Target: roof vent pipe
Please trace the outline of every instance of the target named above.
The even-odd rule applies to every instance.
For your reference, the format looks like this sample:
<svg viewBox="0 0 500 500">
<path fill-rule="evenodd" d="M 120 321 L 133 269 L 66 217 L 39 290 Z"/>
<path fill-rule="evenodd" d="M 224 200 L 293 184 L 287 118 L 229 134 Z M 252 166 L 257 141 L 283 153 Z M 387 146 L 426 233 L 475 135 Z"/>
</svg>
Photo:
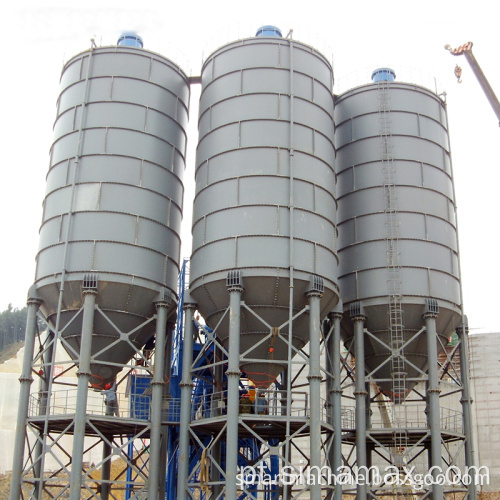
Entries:
<svg viewBox="0 0 500 500">
<path fill-rule="evenodd" d="M 282 33 L 280 29 L 274 26 L 268 25 L 259 28 L 256 33 L 255 37 L 282 37 Z"/>
<path fill-rule="evenodd" d="M 119 38 L 117 42 L 117 46 L 126 46 L 130 47 L 143 48 L 143 41 L 141 37 L 134 32 L 123 32 Z"/>
<path fill-rule="evenodd" d="M 395 71 L 389 68 L 378 68 L 372 72 L 372 81 L 376 83 L 381 81 L 392 82 L 395 80 L 396 76 Z"/>
</svg>

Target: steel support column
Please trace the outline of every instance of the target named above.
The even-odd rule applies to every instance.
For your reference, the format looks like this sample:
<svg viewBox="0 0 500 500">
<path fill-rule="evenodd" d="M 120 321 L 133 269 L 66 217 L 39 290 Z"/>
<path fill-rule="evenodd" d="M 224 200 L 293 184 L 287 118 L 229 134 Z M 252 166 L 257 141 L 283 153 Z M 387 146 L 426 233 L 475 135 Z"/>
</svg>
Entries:
<svg viewBox="0 0 500 500">
<path fill-rule="evenodd" d="M 162 497 L 160 493 L 160 473 L 165 474 L 166 470 L 162 466 L 160 458 L 161 454 L 162 438 L 161 429 L 164 375 L 166 333 L 167 316 L 169 304 L 166 300 L 159 300 L 156 304 L 157 311 L 156 330 L 154 372 L 151 384 L 152 391 L 151 412 L 150 448 L 149 467 L 148 490 L 148 500 L 158 500 Z"/>
<path fill-rule="evenodd" d="M 476 500 L 477 496 L 476 486 L 475 482 L 474 465 L 473 437 L 472 422 L 472 415 L 471 411 L 472 401 L 470 390 L 470 376 L 469 361 L 468 338 L 468 333 L 465 317 L 463 320 L 462 325 L 456 330 L 460 340 L 459 350 L 460 358 L 460 365 L 462 388 L 462 397 L 460 401 L 462 405 L 463 419 L 463 425 L 465 437 L 465 441 L 464 445 L 465 451 L 465 463 L 469 470 L 467 471 L 473 479 L 468 486 L 469 500 Z"/>
<path fill-rule="evenodd" d="M 310 497 L 313 500 L 321 500 L 321 494 L 321 392 L 321 377 L 320 366 L 321 362 L 320 343 L 321 332 L 320 323 L 320 302 L 322 294 L 319 290 L 312 290 L 308 292 L 309 306 L 309 372 L 308 376 L 309 386 L 310 410 L 310 462 L 311 474 L 314 478 L 311 486 Z"/>
<path fill-rule="evenodd" d="M 79 358 L 79 366 L 77 374 L 78 379 L 76 408 L 75 411 L 73 445 L 70 484 L 70 500 L 80 500 L 81 496 L 82 474 L 82 469 L 86 422 L 86 413 L 89 381 L 91 375 L 90 362 L 91 358 L 92 336 L 94 321 L 95 306 L 97 294 L 97 288 L 84 288 L 83 293 L 84 297 L 81 339 Z"/>
<path fill-rule="evenodd" d="M 23 469 L 24 455 L 26 439 L 26 422 L 29 408 L 30 388 L 33 380 L 31 374 L 31 366 L 33 358 L 36 333 L 36 328 L 37 314 L 41 301 L 37 296 L 33 288 L 31 288 L 27 304 L 27 315 L 24 356 L 21 375 L 19 379 L 21 385 L 20 390 L 16 430 L 14 445 L 13 467 L 12 474 L 10 492 L 10 500 L 19 500 L 21 497 L 21 477 Z"/>
<path fill-rule="evenodd" d="M 187 485 L 189 469 L 189 431 L 191 416 L 192 374 L 191 376 L 191 367 L 193 359 L 193 318 L 196 307 L 195 303 L 189 300 L 188 294 L 185 292 L 184 301 L 184 307 L 185 315 L 183 345 L 182 372 L 182 379 L 180 384 L 181 400 L 179 438 L 178 468 L 177 489 L 177 496 L 178 500 L 187 500 Z"/>
<path fill-rule="evenodd" d="M 440 394 L 438 370 L 437 336 L 436 327 L 436 322 L 437 312 L 431 312 L 431 307 L 427 306 L 427 310 L 424 316 L 426 327 L 428 366 L 428 387 L 427 392 L 428 414 L 428 422 L 431 438 L 430 459 L 429 468 L 434 478 L 432 489 L 432 500 L 443 500 L 443 486 L 437 482 L 438 475 L 442 473 L 441 437 L 440 420 Z"/>
<path fill-rule="evenodd" d="M 238 463 L 238 436 L 239 414 L 239 382 L 241 373 L 239 364 L 240 352 L 240 336 L 241 296 L 243 289 L 238 271 L 228 272 L 228 290 L 230 298 L 229 303 L 229 334 L 228 367 L 226 372 L 228 388 L 227 401 L 226 456 L 226 500 L 237 500 L 237 486 L 236 479 Z"/>
<path fill-rule="evenodd" d="M 358 469 L 367 466 L 367 456 L 366 399 L 367 393 L 366 389 L 365 376 L 364 343 L 364 324 L 366 319 L 364 315 L 356 314 L 351 318 L 354 324 L 355 362 L 356 362 L 355 373 L 355 393 L 354 391 L 356 405 L 355 412 L 356 434 L 356 462 Z M 368 487 L 367 481 L 359 481 L 357 485 L 357 500 L 366 500 Z"/>
<path fill-rule="evenodd" d="M 342 394 L 341 381 L 341 365 L 340 360 L 341 356 L 340 349 L 341 344 L 340 329 L 342 314 L 339 312 L 333 312 L 333 324 L 332 349 L 331 353 L 333 362 L 333 376 L 332 401 L 334 437 L 333 440 L 333 463 L 331 464 L 334 475 L 338 475 L 343 464 L 342 459 L 342 432 L 341 409 Z M 335 484 L 335 500 L 342 500 L 342 484 Z M 337 309 L 342 311 L 341 306 Z"/>
</svg>

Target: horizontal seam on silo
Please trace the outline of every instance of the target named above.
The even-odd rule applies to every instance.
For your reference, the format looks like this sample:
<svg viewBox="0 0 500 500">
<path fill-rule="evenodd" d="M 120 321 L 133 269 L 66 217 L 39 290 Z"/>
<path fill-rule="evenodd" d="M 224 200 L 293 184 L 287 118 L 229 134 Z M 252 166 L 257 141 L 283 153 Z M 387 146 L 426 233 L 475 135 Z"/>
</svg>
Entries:
<svg viewBox="0 0 500 500">
<path fill-rule="evenodd" d="M 150 278 L 134 274 L 128 273 L 124 273 L 113 271 L 106 271 L 96 269 L 98 270 L 94 270 L 97 274 L 101 273 L 105 275 L 114 275 L 123 276 L 129 278 L 136 278 L 148 283 L 153 283 L 161 287 L 164 287 L 171 291 L 177 299 L 177 291 L 170 287 L 166 284 L 162 282 L 157 281 Z M 48 279 L 52 279 L 57 275 L 61 274 L 60 270 L 59 272 L 50 274 L 36 279 L 33 283 L 38 283 L 43 280 Z M 90 272 L 87 268 L 86 270 L 72 270 L 67 272 L 70 274 L 77 274 L 79 273 L 84 274 Z M 172 261 L 175 265 L 174 267 L 178 270 L 177 262 Z M 140 285 L 134 282 L 134 286 L 140 287 Z M 81 281 L 80 277 L 77 281 Z"/>
<path fill-rule="evenodd" d="M 439 166 L 421 160 L 404 158 L 393 158 L 392 161 L 395 162 L 408 163 L 422 165 L 432 168 L 445 175 L 452 182 L 452 177 L 450 173 Z M 345 175 L 354 168 L 371 165 L 378 165 L 383 164 L 383 160 L 379 158 L 374 160 L 370 160 L 354 164 L 350 164 L 340 171 L 335 172 L 338 178 L 339 178 Z"/>
<path fill-rule="evenodd" d="M 240 125 L 244 123 L 255 122 L 270 122 L 274 123 L 278 122 L 284 125 L 289 125 L 290 121 L 287 119 L 265 118 L 250 118 L 246 120 L 241 120 L 230 122 L 225 123 L 219 126 L 208 131 L 204 136 L 200 138 L 198 144 L 198 148 L 203 140 L 207 137 L 213 133 L 223 129 L 226 127 L 234 125 Z M 333 150 L 335 151 L 335 147 L 333 141 L 333 136 L 332 138 L 327 135 L 321 131 L 301 122 L 295 121 L 294 124 L 300 126 L 318 133 L 324 137 L 331 145 Z M 236 148 L 237 150 L 241 149 L 245 149 L 247 147 L 239 147 L 241 148 Z M 300 151 L 299 149 L 295 149 L 295 151 Z M 108 127 L 111 128 L 116 128 L 114 127 Z"/>
<path fill-rule="evenodd" d="M 219 75 L 211 80 L 203 86 L 203 92 L 210 88 L 210 86 L 219 80 L 228 76 L 240 73 L 244 71 L 248 72 L 256 70 L 264 70 L 290 72 L 290 67 L 266 66 L 253 66 L 249 67 L 247 66 L 245 67 L 239 68 Z M 331 89 L 330 91 L 329 85 L 324 84 L 321 80 L 317 79 L 309 74 L 298 70 L 294 67 L 293 73 L 303 76 L 318 83 L 323 87 L 331 94 Z M 331 64 L 327 63 L 329 69 Z M 202 76 L 203 74 L 204 68 L 202 68 Z"/>
<path fill-rule="evenodd" d="M 114 79 L 131 80 L 140 82 L 145 84 L 154 86 L 163 90 L 170 95 L 180 102 L 181 102 L 186 111 L 189 111 L 189 105 L 180 99 L 179 95 L 175 94 L 172 90 L 158 83 L 131 76 L 105 74 L 107 75 L 90 76 L 89 81 L 102 79 L 104 80 L 113 78 Z M 74 81 L 69 85 L 61 90 L 57 101 L 58 103 L 65 92 L 73 87 L 86 81 L 84 79 Z M 89 101 L 87 104 L 95 101 Z M 115 102 L 113 101 L 104 101 L 107 102 Z"/>
<path fill-rule="evenodd" d="M 140 134 L 146 136 L 153 137 L 170 146 L 179 153 L 185 162 L 186 152 L 182 153 L 175 145 L 164 139 L 151 133 L 129 128 L 113 126 L 99 126 L 97 127 L 82 128 L 82 133 L 91 130 L 105 130 L 107 134 L 108 130 L 119 130 L 132 132 L 135 134 Z M 75 130 L 61 136 L 54 140 L 53 145 L 52 143 L 51 152 L 54 147 L 60 140 L 70 136 L 74 134 L 79 134 L 81 131 Z M 114 153 L 96 153 L 96 155 L 103 156 L 114 155 Z M 84 157 L 83 153 L 80 157 Z"/>
<path fill-rule="evenodd" d="M 71 239 L 69 242 L 70 245 L 74 244 L 87 243 L 107 243 L 115 245 L 122 245 L 129 246 L 132 248 L 139 248 L 142 250 L 148 250 L 163 257 L 165 257 L 175 263 L 175 261 L 170 255 L 160 251 L 153 248 L 140 245 L 133 243 L 126 242 L 114 240 L 98 239 Z M 37 259 L 40 254 L 41 254 L 45 251 L 59 246 L 64 246 L 66 242 L 62 241 L 54 244 L 45 246 L 44 248 L 39 250 L 36 255 Z"/>
<path fill-rule="evenodd" d="M 111 214 L 123 215 L 127 217 L 138 217 L 142 220 L 146 220 L 157 224 L 163 228 L 163 229 L 173 233 L 173 234 L 180 242 L 180 236 L 178 232 L 173 228 L 169 226 L 158 220 L 145 216 L 134 213 L 116 211 L 106 210 L 81 210 L 79 211 L 73 211 L 73 215 L 82 213 L 95 214 L 99 213 L 100 214 L 104 213 Z M 69 213 L 65 212 L 56 215 L 45 220 L 41 223 L 40 229 L 46 224 L 51 221 L 55 220 L 60 219 L 61 216 L 67 216 Z"/>
<path fill-rule="evenodd" d="M 288 151 L 289 148 L 275 145 L 267 146 L 260 146 L 254 146 L 238 148 L 227 149 L 209 157 L 202 160 L 195 168 L 195 177 L 196 177 L 200 168 L 205 164 L 214 158 L 223 157 L 225 154 L 230 153 L 238 152 L 255 149 L 256 150 L 261 149 L 265 150 L 272 149 L 270 150 Z M 308 152 L 300 150 L 294 149 L 294 153 L 297 154 L 311 157 L 327 166 L 332 172 L 334 174 L 336 174 L 333 165 L 333 161 L 329 162 L 320 157 L 314 155 Z M 277 177 L 289 178 L 287 174 L 283 174 L 281 175 L 274 175 Z"/>
<path fill-rule="evenodd" d="M 250 93 L 232 95 L 223 99 L 218 100 L 206 106 L 206 108 L 203 112 L 199 117 L 198 124 L 200 123 L 203 117 L 207 113 L 214 108 L 220 104 L 230 101 L 234 99 L 243 98 L 250 96 L 279 96 L 290 97 L 289 93 L 281 92 L 248 92 Z M 322 106 L 315 101 L 310 100 L 300 96 L 294 95 L 294 99 L 302 101 L 313 105 L 325 114 L 331 121 L 333 126 L 334 120 L 332 115 Z M 289 119 L 284 120 L 280 120 L 276 118 L 271 119 L 273 120 L 280 121 L 285 121 L 289 122 Z M 268 118 L 262 118 L 265 119 L 270 119 Z"/>
<path fill-rule="evenodd" d="M 444 243 L 435 240 L 431 240 L 419 238 L 405 237 L 398 237 L 399 242 L 403 241 L 420 242 L 431 245 L 437 245 L 453 252 L 458 255 L 457 249 L 455 249 Z M 388 242 L 386 238 L 379 238 L 375 239 L 371 239 L 358 241 L 338 248 L 338 254 L 342 253 L 349 250 L 354 247 L 364 245 L 369 245 L 377 242 L 384 243 Z M 404 265 L 401 267 L 412 267 Z"/>
<path fill-rule="evenodd" d="M 437 216 L 437 215 L 424 212 L 419 212 L 398 210 L 398 214 L 416 214 L 423 215 L 427 217 L 431 217 L 447 224 L 453 229 L 455 229 L 455 225 L 448 220 L 442 217 Z M 376 215 L 382 215 L 386 212 L 382 211 L 376 212 L 372 211 L 368 213 L 358 214 L 360 215 L 351 216 L 348 218 L 340 220 L 342 221 L 337 221 L 337 226 L 343 225 L 350 221 L 361 218 Z"/>
<path fill-rule="evenodd" d="M 215 210 L 206 213 L 201 217 L 193 221 L 193 227 L 200 222 L 203 221 L 210 216 L 216 214 L 231 210 L 245 209 L 251 207 L 259 207 L 275 209 L 276 208 L 282 208 L 287 211 L 289 207 L 287 205 L 273 204 L 258 204 L 252 203 L 245 205 L 237 205 L 221 207 L 220 209 Z M 295 211 L 308 213 L 325 220 L 327 222 L 333 227 L 335 227 L 335 224 L 331 218 L 320 213 L 295 205 L 294 207 Z"/>
<path fill-rule="evenodd" d="M 415 269 L 422 270 L 427 272 L 430 271 L 436 273 L 443 274 L 453 279 L 458 282 L 460 281 L 460 277 L 447 271 L 440 269 L 432 267 L 402 265 L 401 267 L 403 272 L 406 269 Z M 371 271 L 378 271 L 378 270 L 386 272 L 388 266 L 384 265 L 379 267 L 367 267 L 360 269 L 355 270 L 348 273 L 344 274 L 338 276 L 339 280 L 349 276 L 355 275 L 359 275 L 361 273 Z M 405 292 L 405 297 L 408 296 Z M 386 297 L 388 295 L 383 295 Z"/>
<path fill-rule="evenodd" d="M 285 235 L 257 234 L 244 234 L 242 235 L 233 235 L 226 237 L 217 239 L 204 244 L 193 251 L 193 255 L 198 252 L 211 245 L 225 241 L 230 241 L 247 239 L 258 238 L 278 238 L 284 240 L 290 240 L 289 236 Z M 294 237 L 294 241 L 299 241 L 304 242 L 310 245 L 314 245 L 324 249 L 329 253 L 333 255 L 337 255 L 331 247 L 312 241 L 308 239 L 298 237 Z M 259 267 L 257 266 L 248 266 L 251 267 Z"/>
<path fill-rule="evenodd" d="M 127 158 L 140 161 L 143 161 L 150 165 L 160 168 L 165 171 L 174 176 L 178 181 L 182 183 L 182 178 L 177 175 L 174 171 L 164 165 L 148 160 L 139 157 L 127 155 L 122 155 L 114 153 L 110 154 L 92 153 L 94 154 L 85 154 L 80 156 L 80 162 L 82 158 L 111 158 L 115 157 L 118 158 Z M 74 156 L 71 156 L 51 165 L 48 172 L 46 178 L 49 174 L 54 168 L 66 164 L 70 160 L 74 159 Z"/>
<path fill-rule="evenodd" d="M 218 180 L 201 188 L 196 194 L 195 198 L 197 198 L 199 194 L 209 189 L 213 186 L 227 182 L 233 181 L 237 179 L 250 179 L 254 178 L 258 179 L 267 178 L 273 178 L 280 179 L 284 181 L 289 180 L 289 177 L 285 175 L 267 174 L 249 174 L 245 175 L 240 175 Z M 321 185 L 306 179 L 305 179 L 296 176 L 295 181 L 298 183 L 303 183 L 317 188 L 328 194 L 333 200 L 336 200 L 334 194 L 328 189 Z M 245 205 L 234 205 L 237 206 L 247 206 Z M 277 206 L 275 205 L 268 205 L 271 206 Z M 285 206 L 284 204 L 279 206 Z"/>
<path fill-rule="evenodd" d="M 134 189 L 138 189 L 142 191 L 147 191 L 156 195 L 164 199 L 172 202 L 180 211 L 182 214 L 182 208 L 170 197 L 164 194 L 158 192 L 146 187 L 124 183 L 117 182 L 113 181 L 89 181 L 87 182 L 79 182 L 75 183 L 75 186 L 88 185 L 98 184 L 101 185 L 112 185 L 125 186 L 130 187 Z M 46 194 L 46 198 L 52 194 L 62 190 L 70 188 L 72 186 L 64 185 L 66 186 L 61 186 Z M 102 212 L 102 210 L 95 210 L 95 212 Z M 125 213 L 124 211 L 120 213 Z M 137 213 L 133 215 L 138 215 Z"/>
<path fill-rule="evenodd" d="M 454 200 L 447 195 L 441 191 L 425 186 L 420 186 L 409 184 L 397 184 L 393 184 L 395 189 L 402 188 L 409 188 L 419 190 L 423 190 L 432 192 L 448 200 L 454 205 Z M 349 191 L 344 194 L 336 196 L 338 201 L 339 201 L 346 197 L 354 195 L 357 193 L 369 190 L 376 189 L 384 189 L 383 185 L 378 184 L 373 186 L 368 186 L 361 188 L 359 188 L 354 191 Z M 411 213 L 425 213 L 423 212 L 408 212 Z M 398 213 L 404 211 L 398 210 Z"/>
</svg>

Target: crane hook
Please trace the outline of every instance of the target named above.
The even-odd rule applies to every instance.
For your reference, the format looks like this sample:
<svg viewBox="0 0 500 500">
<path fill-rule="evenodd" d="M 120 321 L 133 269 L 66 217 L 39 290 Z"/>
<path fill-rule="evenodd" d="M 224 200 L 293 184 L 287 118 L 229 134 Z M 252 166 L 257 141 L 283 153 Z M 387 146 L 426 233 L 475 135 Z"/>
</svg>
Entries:
<svg viewBox="0 0 500 500">
<path fill-rule="evenodd" d="M 454 73 L 457 78 L 458 83 L 462 83 L 461 77 L 462 73 L 462 69 L 460 66 L 456 65 L 454 71 Z"/>
</svg>

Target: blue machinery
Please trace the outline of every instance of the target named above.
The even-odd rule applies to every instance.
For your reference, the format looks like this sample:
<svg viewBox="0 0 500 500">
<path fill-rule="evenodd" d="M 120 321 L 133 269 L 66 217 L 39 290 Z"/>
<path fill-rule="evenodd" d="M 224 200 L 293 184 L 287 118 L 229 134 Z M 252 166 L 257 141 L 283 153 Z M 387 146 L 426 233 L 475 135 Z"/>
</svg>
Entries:
<svg viewBox="0 0 500 500">
<path fill-rule="evenodd" d="M 184 318 L 183 312 L 184 294 L 187 284 L 188 260 L 184 259 L 179 277 L 179 297 L 176 328 L 174 332 L 170 384 L 170 396 L 174 402 L 180 399 L 180 385 L 182 369 Z M 215 384 L 210 369 L 203 369 L 203 365 L 209 364 L 214 360 L 203 357 L 195 366 L 199 370 L 193 382 L 191 418 L 195 418 L 197 412 L 210 412 L 210 402 Z M 132 373 L 129 375 L 130 413 L 136 418 L 148 420 L 150 411 L 151 376 Z M 177 475 L 179 432 L 178 425 L 168 425 L 167 463 L 165 496 L 165 500 L 172 500 L 177 498 Z M 260 447 L 257 440 L 253 438 L 242 438 L 238 440 L 240 453 L 238 464 L 241 470 L 256 463 L 260 454 Z M 259 473 L 263 476 L 276 479 L 279 473 L 279 461 L 277 457 L 273 457 L 259 467 Z M 129 467 L 126 474 L 127 486 L 124 499 L 129 500 L 133 494 L 133 484 L 137 473 Z M 278 486 L 270 484 L 264 493 L 263 500 L 274 500 L 279 498 Z M 192 473 L 196 463 L 200 460 L 199 451 L 195 446 L 190 446 L 190 474 Z M 257 498 L 257 486 L 248 485 L 247 490 L 250 494 L 243 493 L 239 495 L 238 500 Z M 211 329 L 195 320 L 194 325 L 207 341 L 210 337 Z M 193 360 L 197 359 L 202 347 L 202 343 L 195 343 L 193 349 Z M 132 440 L 127 447 L 129 456 L 134 455 L 134 443 Z M 225 443 L 221 443 L 222 456 L 221 465 L 224 465 Z M 205 444 L 211 437 L 200 434 L 199 439 Z M 209 491 L 201 493 L 200 499 L 209 498 Z M 277 440 L 270 439 L 269 444 L 274 447 L 278 444 Z M 171 411 L 179 418 L 179 413 L 171 406 Z M 145 460 L 142 469 L 146 469 L 149 461 Z M 245 387 L 241 382 L 240 388 L 245 391 Z M 214 356 L 213 350 L 207 349 Z"/>
</svg>

